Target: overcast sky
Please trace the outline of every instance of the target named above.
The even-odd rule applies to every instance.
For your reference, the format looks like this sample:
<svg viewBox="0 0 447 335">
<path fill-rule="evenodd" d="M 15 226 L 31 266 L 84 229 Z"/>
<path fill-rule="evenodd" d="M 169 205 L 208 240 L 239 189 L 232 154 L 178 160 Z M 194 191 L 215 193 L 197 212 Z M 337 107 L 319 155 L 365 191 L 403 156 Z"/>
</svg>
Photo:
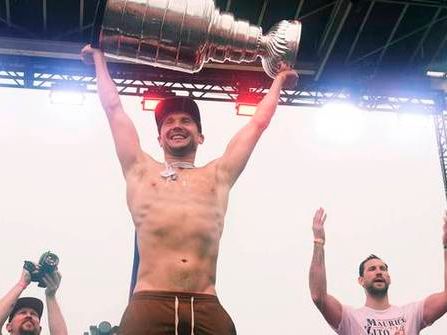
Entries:
<svg viewBox="0 0 447 335">
<path fill-rule="evenodd" d="M 345 304 L 359 306 L 364 303 L 364 294 L 357 282 L 357 268 L 360 261 L 371 253 L 377 254 L 389 264 L 391 277 L 390 297 L 392 304 L 401 304 L 421 299 L 443 289 L 442 215 L 445 199 L 432 118 L 428 116 L 406 116 L 389 113 L 365 113 L 354 117 L 334 110 L 326 112 L 312 108 L 280 107 L 269 128 L 259 142 L 248 165 L 231 192 L 218 266 L 217 289 L 222 303 L 234 320 L 239 334 L 324 335 L 333 333 L 311 302 L 308 286 L 308 275 L 313 243 L 311 224 L 314 211 L 321 205 L 328 210 L 326 256 L 329 292 Z M 88 94 L 83 108 L 49 104 L 48 91 L 0 89 L 0 150 L 2 158 L 0 178 L 1 269 L 0 294 L 5 293 L 18 281 L 24 259 L 37 260 L 44 251 L 51 250 L 60 256 L 63 279 L 57 295 L 71 335 L 79 335 L 104 319 L 117 325 L 127 304 L 133 249 L 133 226 L 126 206 L 124 183 L 106 120 L 96 95 Z M 202 165 L 221 154 L 231 137 L 249 118 L 235 116 L 233 104 L 200 102 L 205 142 L 199 149 L 198 165 Z M 125 108 L 135 122 L 144 149 L 158 159 L 162 158 L 152 113 L 141 111 L 139 98 L 123 98 Z M 446 316 L 422 334 L 445 335 L 447 320 Z M 23 295 L 45 296 L 33 283 Z M 49 334 L 45 314 L 42 334 Z"/>
</svg>

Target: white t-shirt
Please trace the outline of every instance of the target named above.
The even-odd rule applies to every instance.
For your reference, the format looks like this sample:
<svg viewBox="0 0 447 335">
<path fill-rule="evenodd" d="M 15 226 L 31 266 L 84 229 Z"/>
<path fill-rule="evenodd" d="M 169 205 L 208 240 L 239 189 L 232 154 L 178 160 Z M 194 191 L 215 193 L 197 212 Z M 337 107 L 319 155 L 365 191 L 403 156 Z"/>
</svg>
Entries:
<svg viewBox="0 0 447 335">
<path fill-rule="evenodd" d="M 391 306 L 384 310 L 376 310 L 365 306 L 361 308 L 356 309 L 347 306 L 343 306 L 342 319 L 337 329 L 334 329 L 339 335 L 393 335 L 397 334 L 402 335 L 418 335 L 421 329 L 426 326 L 423 321 L 423 314 L 424 300 L 418 302 L 412 303 L 402 306 Z"/>
</svg>

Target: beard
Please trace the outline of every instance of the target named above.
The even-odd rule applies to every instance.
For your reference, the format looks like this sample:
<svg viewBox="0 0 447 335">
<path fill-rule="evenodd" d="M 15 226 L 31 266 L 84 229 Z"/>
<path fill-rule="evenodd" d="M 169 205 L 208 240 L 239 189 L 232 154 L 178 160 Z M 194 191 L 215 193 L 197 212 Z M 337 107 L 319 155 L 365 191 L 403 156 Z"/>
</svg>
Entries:
<svg viewBox="0 0 447 335">
<path fill-rule="evenodd" d="M 198 144 L 194 142 L 196 141 L 190 140 L 186 145 L 182 146 L 175 147 L 167 146 L 166 145 L 165 150 L 175 157 L 182 157 L 186 156 L 191 153 L 196 151 L 198 146 Z"/>
<path fill-rule="evenodd" d="M 19 331 L 19 335 L 39 335 L 40 333 L 40 331 L 36 328 L 32 330 L 28 330 L 20 329 Z"/>
<path fill-rule="evenodd" d="M 25 327 L 25 325 L 26 321 L 19 327 L 18 332 L 18 334 L 21 335 L 39 335 L 40 333 L 40 328 L 41 327 L 32 325 L 34 326 L 32 328 L 28 327 Z"/>
<path fill-rule="evenodd" d="M 379 298 L 382 298 L 386 296 L 388 291 L 389 285 L 388 283 L 384 282 L 384 286 L 380 288 L 375 287 L 373 282 L 372 284 L 365 287 L 366 291 L 372 296 Z"/>
</svg>

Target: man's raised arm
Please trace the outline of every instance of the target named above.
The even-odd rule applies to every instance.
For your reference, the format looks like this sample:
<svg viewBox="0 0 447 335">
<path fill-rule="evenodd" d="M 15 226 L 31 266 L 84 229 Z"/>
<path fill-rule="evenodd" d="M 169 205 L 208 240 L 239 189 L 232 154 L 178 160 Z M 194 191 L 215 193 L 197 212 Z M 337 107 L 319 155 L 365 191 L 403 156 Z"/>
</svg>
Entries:
<svg viewBox="0 0 447 335">
<path fill-rule="evenodd" d="M 314 303 L 328 323 L 334 328 L 338 328 L 342 318 L 342 306 L 339 301 L 327 293 L 326 271 L 325 268 L 324 249 L 325 237 L 324 224 L 326 219 L 326 215 L 323 208 L 319 208 L 315 213 L 313 220 L 314 247 L 312 260 L 309 273 L 309 283 L 312 299 Z"/>
<path fill-rule="evenodd" d="M 97 80 L 97 85 L 98 93 L 102 106 L 106 113 L 110 126 L 114 140 L 117 154 L 123 169 L 124 174 L 142 157 L 142 153 L 137 133 L 135 128 L 130 118 L 124 111 L 115 84 L 111 78 L 107 68 L 106 60 L 103 54 L 99 49 L 95 49 L 88 45 L 81 50 L 81 56 L 85 62 L 89 62 L 91 57 L 95 65 Z"/>
<path fill-rule="evenodd" d="M 434 294 L 426 298 L 424 305 L 423 318 L 425 324 L 430 325 L 442 316 L 447 312 L 447 211 L 443 219 L 444 220 L 443 231 L 443 241 L 444 273 L 444 291 L 439 293 Z"/>
<path fill-rule="evenodd" d="M 269 124 L 278 104 L 281 90 L 284 85 L 289 82 L 296 82 L 297 76 L 296 72 L 292 70 L 281 71 L 274 80 L 268 92 L 257 106 L 256 112 L 252 117 L 249 123 L 240 130 L 232 139 L 228 145 L 224 154 L 219 160 L 219 169 L 226 178 L 230 186 L 232 186 L 244 168 L 258 140 L 263 132 Z"/>
<path fill-rule="evenodd" d="M 45 290 L 46 301 L 47 305 L 48 323 L 49 327 L 50 335 L 67 335 L 68 333 L 67 327 L 65 321 L 58 303 L 56 297 L 56 292 L 59 287 L 61 281 L 61 277 L 60 272 L 56 271 L 50 274 L 44 274 L 43 281 L 47 286 Z"/>
<path fill-rule="evenodd" d="M 1 335 L 1 330 L 4 324 L 8 318 L 14 307 L 18 299 L 22 293 L 31 282 L 31 275 L 27 270 L 23 269 L 21 276 L 19 280 L 10 290 L 7 294 L 0 299 L 0 333 Z"/>
</svg>

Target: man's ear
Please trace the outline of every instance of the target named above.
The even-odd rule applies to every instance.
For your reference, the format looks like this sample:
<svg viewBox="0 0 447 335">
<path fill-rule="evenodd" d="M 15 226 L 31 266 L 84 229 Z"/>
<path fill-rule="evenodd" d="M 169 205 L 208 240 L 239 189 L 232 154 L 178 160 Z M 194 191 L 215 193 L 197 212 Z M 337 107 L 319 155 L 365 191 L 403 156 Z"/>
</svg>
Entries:
<svg viewBox="0 0 447 335">
<path fill-rule="evenodd" d="M 364 277 L 360 276 L 358 278 L 358 282 L 363 288 L 364 286 Z"/>
<path fill-rule="evenodd" d="M 12 326 L 10 322 L 8 322 L 6 326 L 6 329 L 10 334 L 12 330 Z"/>
<path fill-rule="evenodd" d="M 198 143 L 200 144 L 204 144 L 203 143 L 205 139 L 204 135 L 203 134 L 199 134 L 199 139 Z"/>
</svg>

